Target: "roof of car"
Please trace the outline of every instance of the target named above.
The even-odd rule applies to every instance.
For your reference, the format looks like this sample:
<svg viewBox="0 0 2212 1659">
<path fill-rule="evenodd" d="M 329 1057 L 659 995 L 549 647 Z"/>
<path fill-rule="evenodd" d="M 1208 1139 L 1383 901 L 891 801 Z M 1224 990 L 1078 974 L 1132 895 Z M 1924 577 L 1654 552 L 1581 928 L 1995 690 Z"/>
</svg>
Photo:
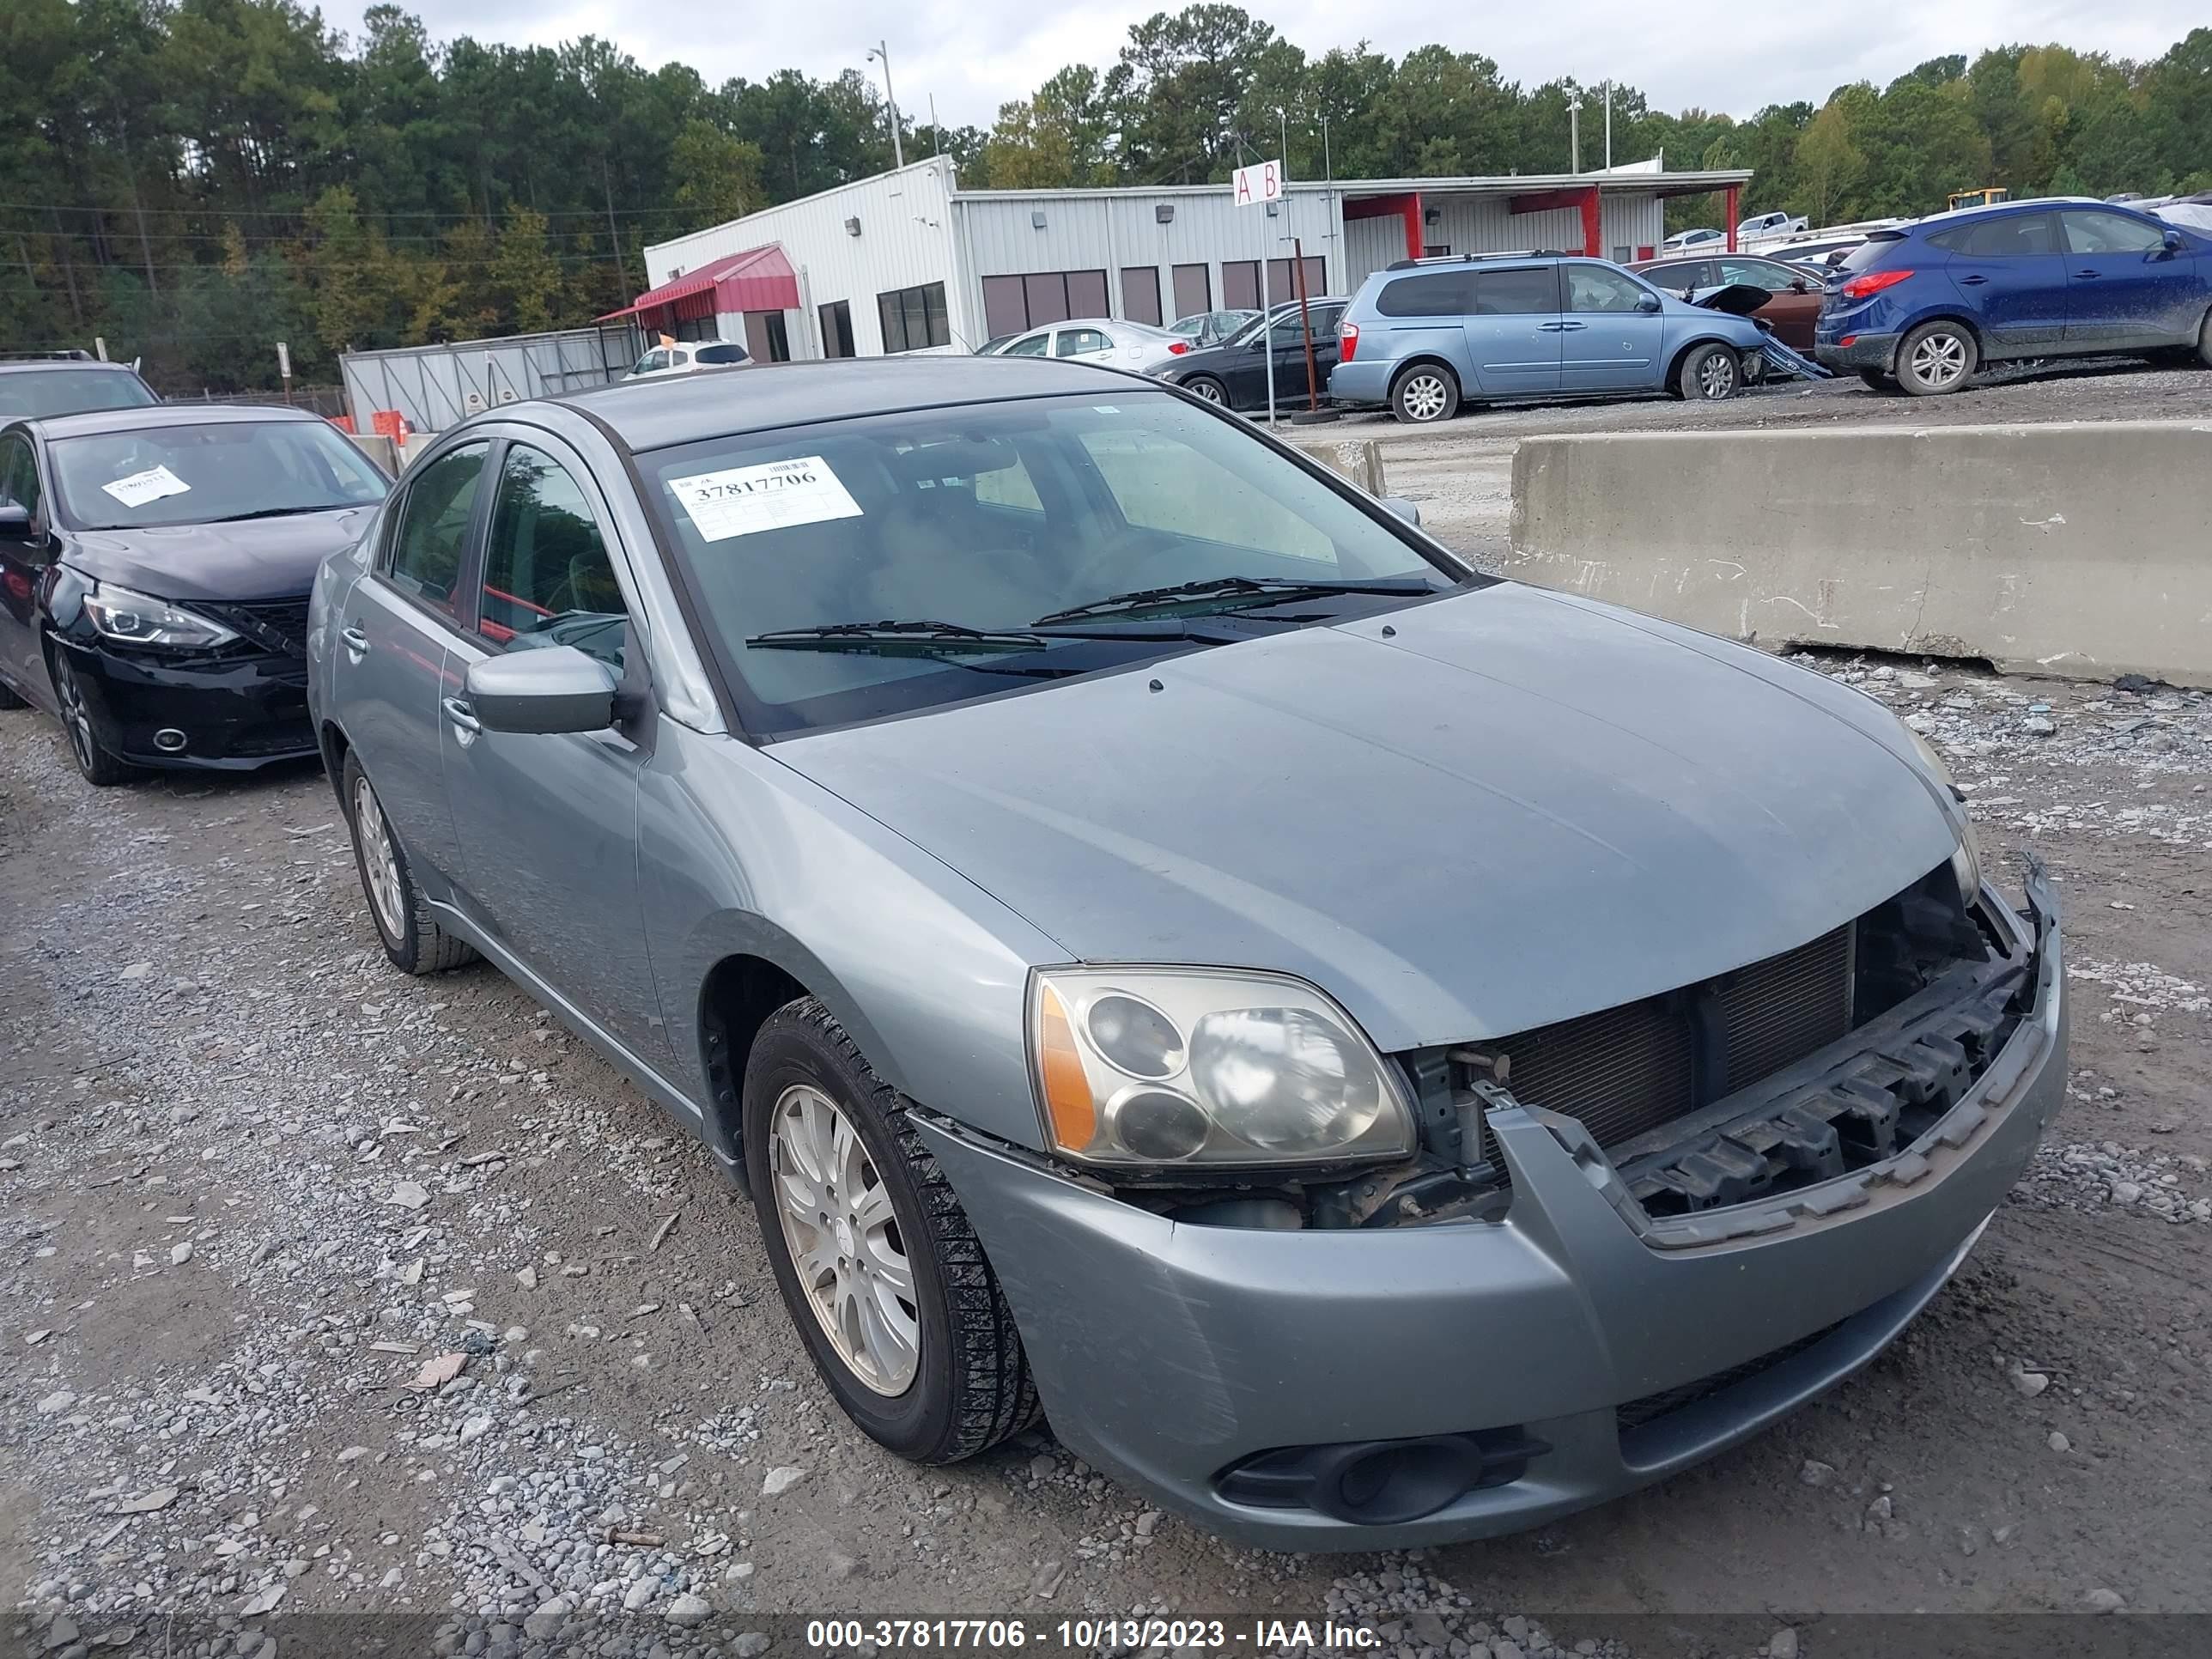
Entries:
<svg viewBox="0 0 2212 1659">
<path fill-rule="evenodd" d="M 129 364 L 97 360 L 88 356 L 40 355 L 17 357 L 0 353 L 0 373 L 33 372 L 51 370 L 101 370 L 136 375 L 136 372 Z"/>
<path fill-rule="evenodd" d="M 172 403 L 87 411 L 29 420 L 48 438 L 88 435 L 176 426 L 253 422 L 316 421 L 322 418 L 307 410 L 287 407 L 225 405 Z"/>
<path fill-rule="evenodd" d="M 578 410 L 605 427 L 632 451 L 649 450 L 713 436 L 899 410 L 1098 391 L 1115 382 L 1129 391 L 1157 387 L 1157 382 L 1092 365 L 1050 358 L 910 354 L 759 366 L 746 374 L 678 376 L 638 380 L 572 392 L 550 401 Z M 511 416 L 527 405 L 508 405 L 500 411 Z"/>
</svg>

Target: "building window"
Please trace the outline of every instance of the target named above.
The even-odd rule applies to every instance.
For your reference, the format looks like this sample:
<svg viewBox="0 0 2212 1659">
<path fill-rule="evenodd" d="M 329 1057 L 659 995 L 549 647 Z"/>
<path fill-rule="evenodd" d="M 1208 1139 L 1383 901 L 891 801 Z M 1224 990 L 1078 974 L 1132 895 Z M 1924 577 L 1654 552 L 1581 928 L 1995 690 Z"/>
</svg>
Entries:
<svg viewBox="0 0 2212 1659">
<path fill-rule="evenodd" d="M 1260 308 L 1259 262 L 1251 260 L 1222 262 L 1222 292 L 1224 308 L 1249 310 Z"/>
<path fill-rule="evenodd" d="M 1258 309 L 1263 306 L 1294 301 L 1298 296 L 1291 258 L 1276 258 L 1267 261 L 1265 294 L 1260 289 L 1260 261 L 1223 262 L 1223 292 L 1224 307 L 1237 309 Z M 1325 259 L 1316 255 L 1304 260 L 1307 298 L 1320 298 L 1327 293 Z"/>
<path fill-rule="evenodd" d="M 938 283 L 878 295 L 878 307 L 884 353 L 893 354 L 950 344 L 951 339 L 944 283 Z"/>
<path fill-rule="evenodd" d="M 1172 271 L 1173 294 L 1176 319 L 1201 314 L 1212 309 L 1209 271 L 1206 264 L 1198 263 L 1175 265 Z"/>
<path fill-rule="evenodd" d="M 1073 318 L 1103 317 L 1108 314 L 1107 279 L 1103 270 L 986 276 L 982 280 L 987 336 L 1018 332 Z"/>
<path fill-rule="evenodd" d="M 1122 314 L 1130 320 L 1158 325 L 1162 323 L 1160 285 L 1158 267 L 1124 268 L 1121 272 Z"/>
<path fill-rule="evenodd" d="M 857 356 L 849 303 L 841 301 L 823 305 L 818 309 L 823 356 L 830 358 L 850 358 Z"/>
</svg>

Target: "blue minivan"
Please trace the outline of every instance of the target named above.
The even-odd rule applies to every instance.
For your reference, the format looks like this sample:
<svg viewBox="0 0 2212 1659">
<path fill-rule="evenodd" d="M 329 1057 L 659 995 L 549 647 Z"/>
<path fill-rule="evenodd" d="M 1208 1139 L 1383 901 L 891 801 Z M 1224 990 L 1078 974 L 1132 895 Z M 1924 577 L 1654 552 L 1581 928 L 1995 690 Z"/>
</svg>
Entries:
<svg viewBox="0 0 2212 1659">
<path fill-rule="evenodd" d="M 1763 371 L 1765 334 L 1750 319 L 1691 304 L 1606 261 L 1552 254 L 1483 256 L 1401 262 L 1367 277 L 1346 309 L 1339 328 L 1340 358 L 1329 380 L 1329 396 L 1339 403 L 1387 404 L 1401 422 L 1423 424 L 1450 417 L 1464 402 L 1588 396 L 1637 396 L 1667 391 L 1698 400 L 1724 400 Z"/>
<path fill-rule="evenodd" d="M 2212 240 L 2141 211 L 2100 201 L 2069 199 L 2011 204 L 1940 215 L 1899 228 L 1879 230 L 1845 258 L 1826 292 L 1815 331 L 1815 356 L 1830 369 L 1856 372 L 1872 386 L 1924 396 L 1954 392 L 1966 385 L 1980 365 L 1995 360 L 2138 352 L 2191 356 L 2212 366 Z"/>
</svg>

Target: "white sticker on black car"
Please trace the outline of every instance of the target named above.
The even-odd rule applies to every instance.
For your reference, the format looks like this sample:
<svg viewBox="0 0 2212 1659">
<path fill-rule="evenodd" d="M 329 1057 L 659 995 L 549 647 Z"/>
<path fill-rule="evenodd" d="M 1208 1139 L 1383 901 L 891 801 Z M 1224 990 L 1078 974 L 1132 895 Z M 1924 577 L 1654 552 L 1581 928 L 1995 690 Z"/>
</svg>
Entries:
<svg viewBox="0 0 2212 1659">
<path fill-rule="evenodd" d="M 162 465 L 103 484 L 104 490 L 124 506 L 135 508 L 164 497 L 187 492 L 191 488 Z"/>
<path fill-rule="evenodd" d="M 713 542 L 752 533 L 839 519 L 863 516 L 863 511 L 827 463 L 817 455 L 763 465 L 725 470 L 672 480 L 668 485 L 703 540 Z"/>
</svg>

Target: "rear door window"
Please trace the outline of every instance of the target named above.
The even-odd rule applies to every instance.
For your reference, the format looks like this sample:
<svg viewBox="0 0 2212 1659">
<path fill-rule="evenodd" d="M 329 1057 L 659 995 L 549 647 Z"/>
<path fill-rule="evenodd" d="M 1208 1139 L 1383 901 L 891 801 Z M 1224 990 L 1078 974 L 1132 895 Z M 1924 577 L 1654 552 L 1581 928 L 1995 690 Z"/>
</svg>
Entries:
<svg viewBox="0 0 2212 1659">
<path fill-rule="evenodd" d="M 627 610 L 606 543 L 586 492 L 568 470 L 539 450 L 515 442 L 505 452 L 485 549 L 477 629 L 488 641 L 504 649 L 571 644 L 621 672 Z"/>
<path fill-rule="evenodd" d="M 1561 310 L 1557 267 L 1541 267 L 1479 272 L 1475 276 L 1474 312 L 1480 315 L 1509 315 L 1555 313 Z"/>
<path fill-rule="evenodd" d="M 489 444 L 474 444 L 455 450 L 428 462 L 412 477 L 395 521 L 387 552 L 386 575 L 392 586 L 428 607 L 451 617 L 457 611 L 457 589 Z"/>
<path fill-rule="evenodd" d="M 1379 314 L 1389 317 L 1458 317 L 1470 311 L 1470 274 L 1463 270 L 1421 273 L 1386 283 L 1375 301 Z"/>
<path fill-rule="evenodd" d="M 1079 355 L 1109 350 L 1110 345 L 1105 336 L 1097 329 L 1060 329 L 1055 337 L 1054 355 L 1063 358 Z"/>
</svg>

